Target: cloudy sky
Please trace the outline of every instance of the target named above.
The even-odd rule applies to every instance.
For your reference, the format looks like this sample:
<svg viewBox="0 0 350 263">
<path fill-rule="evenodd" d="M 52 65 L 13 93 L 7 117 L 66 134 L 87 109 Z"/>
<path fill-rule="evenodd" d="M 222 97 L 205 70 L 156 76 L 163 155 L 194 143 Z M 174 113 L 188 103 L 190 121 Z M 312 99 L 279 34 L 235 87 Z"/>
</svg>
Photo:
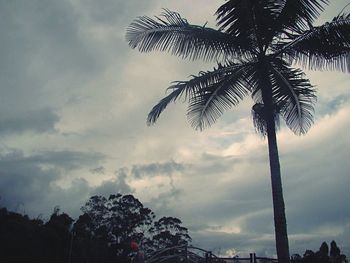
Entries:
<svg viewBox="0 0 350 263">
<path fill-rule="evenodd" d="M 187 122 L 185 106 L 180 103 L 172 105 L 166 110 L 155 126 L 146 127 L 146 116 L 151 108 L 164 94 L 171 81 L 187 79 L 189 75 L 212 68 L 211 64 L 187 61 L 161 53 L 144 54 L 129 48 L 125 40 L 125 28 L 139 15 L 159 15 L 164 7 L 180 13 L 191 23 L 215 27 L 214 12 L 224 0 L 98 0 L 0 0 L 0 91 L 0 206 L 35 217 L 40 216 L 47 217 L 56 205 L 71 215 L 77 217 L 81 206 L 89 196 L 96 194 L 131 193 L 160 216 L 170 215 L 180 218 L 189 229 L 195 245 L 220 253 L 237 253 L 241 255 L 254 251 L 261 255 L 275 255 L 272 204 L 266 142 L 254 132 L 250 115 L 251 102 L 249 97 L 237 108 L 227 113 L 212 127 L 202 132 L 194 131 Z M 283 126 L 278 134 L 291 253 L 303 253 L 306 248 L 317 250 L 322 242 L 335 239 L 343 251 L 350 257 L 350 161 L 350 103 L 349 74 L 329 72 L 307 72 L 311 82 L 317 87 L 318 99 L 315 115 L 315 123 L 307 135 L 298 138 Z M 319 23 L 330 20 L 347 4 L 348 0 L 333 0 L 321 17 Z"/>
</svg>

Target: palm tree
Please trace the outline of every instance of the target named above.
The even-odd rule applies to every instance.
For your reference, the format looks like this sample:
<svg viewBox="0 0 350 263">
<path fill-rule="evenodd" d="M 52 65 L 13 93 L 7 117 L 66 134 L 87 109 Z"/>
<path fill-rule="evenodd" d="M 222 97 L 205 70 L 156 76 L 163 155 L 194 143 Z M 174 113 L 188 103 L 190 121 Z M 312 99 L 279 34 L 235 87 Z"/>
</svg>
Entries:
<svg viewBox="0 0 350 263">
<path fill-rule="evenodd" d="M 146 16 L 139 17 L 131 23 L 127 30 L 126 38 L 130 46 L 142 52 L 165 51 L 183 58 L 218 62 L 213 70 L 203 71 L 188 80 L 175 82 L 168 88 L 171 92 L 150 110 L 147 120 L 148 124 L 153 124 L 170 102 L 174 102 L 183 96 L 189 104 L 187 115 L 190 123 L 196 129 L 202 130 L 212 124 L 227 110 L 237 105 L 246 95 L 250 94 L 255 104 L 252 108 L 253 122 L 258 132 L 267 137 L 271 176 L 277 256 L 280 263 L 289 262 L 289 249 L 276 134 L 281 116 L 288 127 L 297 135 L 306 134 L 313 122 L 313 112 L 316 99 L 315 90 L 301 69 L 292 67 L 296 65 L 310 69 L 349 71 L 348 57 L 350 50 L 350 15 L 342 12 L 331 21 L 320 26 L 312 26 L 328 2 L 327 0 L 228 0 L 216 11 L 218 30 L 203 26 L 191 25 L 177 13 L 165 9 L 161 17 L 150 18 Z"/>
</svg>

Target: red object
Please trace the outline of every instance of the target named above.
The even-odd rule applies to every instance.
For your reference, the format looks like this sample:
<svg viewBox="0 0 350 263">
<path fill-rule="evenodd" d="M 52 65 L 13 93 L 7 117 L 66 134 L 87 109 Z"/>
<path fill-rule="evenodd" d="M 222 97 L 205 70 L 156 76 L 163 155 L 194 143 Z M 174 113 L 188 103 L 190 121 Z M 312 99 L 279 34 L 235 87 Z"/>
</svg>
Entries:
<svg viewBox="0 0 350 263">
<path fill-rule="evenodd" d="M 131 244 L 130 245 L 132 250 L 136 250 L 134 251 L 138 250 L 139 246 L 138 245 L 135 241 L 131 241 Z"/>
</svg>

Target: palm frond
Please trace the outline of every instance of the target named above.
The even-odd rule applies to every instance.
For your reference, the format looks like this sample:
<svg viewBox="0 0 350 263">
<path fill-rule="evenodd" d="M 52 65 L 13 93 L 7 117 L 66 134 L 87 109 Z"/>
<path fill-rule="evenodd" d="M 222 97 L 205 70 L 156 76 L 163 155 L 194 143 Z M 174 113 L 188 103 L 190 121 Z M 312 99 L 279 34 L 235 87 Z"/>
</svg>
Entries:
<svg viewBox="0 0 350 263">
<path fill-rule="evenodd" d="M 274 24 L 276 9 L 278 7 L 274 1 L 270 0 L 261 1 L 249 0 L 231 0 L 220 6 L 216 13 L 217 19 L 217 23 L 220 29 L 236 37 L 246 38 L 250 45 L 258 50 L 262 51 L 264 49 L 269 45 L 274 35 L 274 33 L 272 29 Z"/>
<path fill-rule="evenodd" d="M 251 52 L 247 48 L 247 43 L 241 38 L 232 38 L 229 34 L 210 28 L 204 26 L 190 25 L 187 20 L 181 17 L 178 13 L 166 9 L 161 17 L 157 17 L 154 19 L 144 16 L 140 17 L 132 22 L 127 29 L 126 38 L 130 47 L 137 48 L 142 52 L 148 52 L 157 50 L 169 52 L 180 57 L 192 59 L 217 60 L 233 56 L 251 56 Z"/>
<path fill-rule="evenodd" d="M 191 97 L 195 97 L 197 92 L 204 87 L 209 86 L 216 82 L 226 74 L 231 71 L 235 70 L 239 66 L 235 64 L 229 64 L 224 66 L 218 63 L 218 67 L 211 71 L 204 72 L 204 71 L 199 72 L 198 76 L 191 75 L 192 79 L 185 81 L 176 81 L 167 89 L 172 91 L 168 96 L 159 101 L 159 103 L 154 106 L 148 115 L 147 122 L 148 125 L 154 124 L 156 122 L 160 115 L 170 102 L 175 102 L 179 97 L 184 96 L 185 100 L 189 101 Z"/>
<path fill-rule="evenodd" d="M 246 81 L 247 75 L 251 66 L 250 64 L 243 64 L 239 65 L 236 65 L 217 78 L 213 81 L 209 81 L 199 89 L 197 91 L 194 96 L 190 97 L 189 102 L 188 113 L 187 113 L 190 124 L 196 129 L 202 130 L 210 126 L 227 110 L 238 105 L 241 100 L 250 92 L 250 87 L 248 86 Z"/>
<path fill-rule="evenodd" d="M 299 69 L 290 69 L 284 62 L 275 60 L 278 63 L 271 64 L 271 82 L 273 87 L 272 94 L 276 104 L 280 110 L 280 113 L 285 120 L 288 127 L 297 135 L 304 134 L 307 132 L 313 123 L 314 104 L 316 100 L 315 91 L 309 80 L 305 78 L 305 74 Z"/>
<path fill-rule="evenodd" d="M 159 117 L 161 113 L 165 110 L 169 103 L 174 102 L 184 93 L 186 93 L 186 89 L 187 89 L 186 83 L 182 82 L 181 84 L 180 82 L 176 85 L 172 86 L 173 91 L 168 95 L 159 101 L 152 109 L 148 115 L 147 120 L 147 125 L 150 125 L 155 123 Z"/>
<path fill-rule="evenodd" d="M 348 63 L 348 56 L 350 52 L 350 15 L 343 14 L 336 17 L 329 23 L 327 23 L 321 26 L 312 28 L 299 35 L 295 36 L 292 42 L 280 44 L 279 49 L 275 54 L 276 56 L 283 53 L 290 59 L 290 62 L 295 62 L 300 64 L 303 66 L 313 70 L 315 69 L 338 70 L 345 72 L 350 70 Z"/>
<path fill-rule="evenodd" d="M 278 17 L 275 22 L 274 28 L 281 32 L 301 32 L 308 29 L 320 15 L 320 12 L 324 10 L 324 6 L 328 4 L 330 0 L 279 0 L 281 1 L 276 1 L 280 8 Z"/>
</svg>

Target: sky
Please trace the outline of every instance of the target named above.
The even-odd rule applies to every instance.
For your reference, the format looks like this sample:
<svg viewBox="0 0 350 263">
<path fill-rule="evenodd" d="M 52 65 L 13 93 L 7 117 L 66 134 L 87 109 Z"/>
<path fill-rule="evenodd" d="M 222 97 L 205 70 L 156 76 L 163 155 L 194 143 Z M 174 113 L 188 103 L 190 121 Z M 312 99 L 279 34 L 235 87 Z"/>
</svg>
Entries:
<svg viewBox="0 0 350 263">
<path fill-rule="evenodd" d="M 76 218 L 81 214 L 80 208 L 91 195 L 132 194 L 159 216 L 174 216 L 181 219 L 193 238 L 193 244 L 218 254 L 239 255 L 255 252 L 260 256 L 275 256 L 271 190 L 266 141 L 254 132 L 250 111 L 252 103 L 248 97 L 238 107 L 227 112 L 211 127 L 201 132 L 192 129 L 186 118 L 186 106 L 180 102 L 169 106 L 154 126 L 148 127 L 145 122 L 148 112 L 165 94 L 166 89 L 174 80 L 186 80 L 192 74 L 212 69 L 213 64 L 186 60 L 163 53 L 141 53 L 128 47 L 125 37 L 126 27 L 137 17 L 143 15 L 153 16 L 162 14 L 162 7 L 178 12 L 191 23 L 216 28 L 214 12 L 225 1 L 221 0 L 127 0 L 45 0 L 0 0 L 0 206 L 35 217 L 47 218 L 57 205 L 65 212 Z M 291 254 L 296 253 L 303 254 L 306 249 L 317 250 L 323 241 L 336 241 L 343 252 L 350 256 L 350 175 L 350 117 L 350 75 L 345 73 L 306 71 L 311 82 L 317 89 L 318 100 L 315 109 L 315 123 L 306 135 L 298 137 L 282 125 L 278 139 Z M 333 19 L 349 1 L 333 0 L 316 23 L 322 23 Z"/>
</svg>

